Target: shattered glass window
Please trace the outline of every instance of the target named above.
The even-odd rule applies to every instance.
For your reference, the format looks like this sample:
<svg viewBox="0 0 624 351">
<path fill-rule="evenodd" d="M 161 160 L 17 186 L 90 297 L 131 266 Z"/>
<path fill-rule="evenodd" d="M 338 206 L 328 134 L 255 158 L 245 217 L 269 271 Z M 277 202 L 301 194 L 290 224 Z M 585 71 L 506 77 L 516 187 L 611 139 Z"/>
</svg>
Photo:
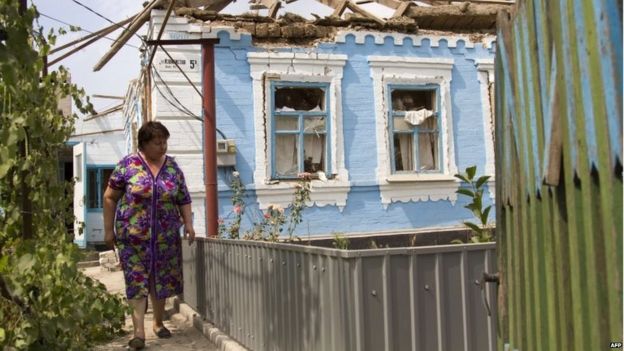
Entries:
<svg viewBox="0 0 624 351">
<path fill-rule="evenodd" d="M 273 132 L 273 139 L 272 155 L 274 168 L 272 173 L 274 179 L 296 179 L 299 173 L 306 172 L 312 173 L 323 172 L 327 173 L 328 137 L 328 112 L 326 112 L 328 84 L 320 83 L 298 83 L 291 85 L 287 83 L 280 83 L 272 87 L 274 105 L 272 110 Z"/>
<path fill-rule="evenodd" d="M 415 89 L 403 88 L 391 88 L 390 115 L 390 124 L 392 152 L 393 171 L 399 173 L 430 172 L 439 172 L 439 115 L 437 111 L 438 100 L 437 91 L 434 87 L 419 87 Z"/>
<path fill-rule="evenodd" d="M 325 93 L 324 89 L 320 88 L 290 87 L 281 87 L 275 89 L 275 107 L 276 111 L 325 111 Z"/>
</svg>

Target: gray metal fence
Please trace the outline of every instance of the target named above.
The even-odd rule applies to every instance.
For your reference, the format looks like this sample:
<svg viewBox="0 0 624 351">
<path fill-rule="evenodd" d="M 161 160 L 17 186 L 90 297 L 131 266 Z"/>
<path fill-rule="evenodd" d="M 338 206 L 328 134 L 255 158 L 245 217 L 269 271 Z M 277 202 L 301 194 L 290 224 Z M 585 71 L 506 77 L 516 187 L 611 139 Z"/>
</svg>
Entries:
<svg viewBox="0 0 624 351">
<path fill-rule="evenodd" d="M 184 300 L 207 320 L 248 348 L 254 350 L 369 350 L 373 351 L 422 350 L 456 350 L 493 351 L 496 347 L 496 288 L 490 284 L 484 287 L 482 273 L 496 271 L 495 243 L 347 251 L 316 247 L 251 241 L 206 239 L 200 238 L 193 246 L 183 245 L 184 269 Z"/>
</svg>

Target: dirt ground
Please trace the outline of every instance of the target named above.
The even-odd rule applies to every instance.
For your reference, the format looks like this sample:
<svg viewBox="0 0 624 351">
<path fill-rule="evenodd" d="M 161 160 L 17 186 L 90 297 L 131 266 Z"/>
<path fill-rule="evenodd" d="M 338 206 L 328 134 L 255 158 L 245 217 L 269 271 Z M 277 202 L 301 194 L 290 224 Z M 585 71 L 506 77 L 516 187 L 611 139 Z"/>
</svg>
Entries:
<svg viewBox="0 0 624 351">
<path fill-rule="evenodd" d="M 153 332 L 151 327 L 153 314 L 150 305 L 145 321 L 146 331 L 146 346 L 145 350 L 163 350 L 180 351 L 195 350 L 216 351 L 219 349 L 213 344 L 196 329 L 192 325 L 182 314 L 173 314 L 170 319 L 165 321 L 165 326 L 172 332 L 173 336 L 168 339 L 159 339 Z M 110 292 L 124 295 L 124 285 L 122 272 L 109 272 L 102 269 L 98 266 L 84 269 L 85 274 L 102 282 Z M 106 344 L 99 345 L 93 349 L 97 351 L 120 350 L 128 350 L 127 342 L 132 338 L 132 325 L 130 316 L 127 316 L 125 328 L 126 334 Z"/>
</svg>

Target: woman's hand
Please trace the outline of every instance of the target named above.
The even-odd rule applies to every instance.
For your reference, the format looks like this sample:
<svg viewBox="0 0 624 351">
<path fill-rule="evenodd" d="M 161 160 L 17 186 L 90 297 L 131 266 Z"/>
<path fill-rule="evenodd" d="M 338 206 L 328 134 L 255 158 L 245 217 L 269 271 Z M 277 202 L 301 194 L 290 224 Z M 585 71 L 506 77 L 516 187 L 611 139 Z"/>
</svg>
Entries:
<svg viewBox="0 0 624 351">
<path fill-rule="evenodd" d="M 193 225 L 186 226 L 185 224 L 184 234 L 184 238 L 189 240 L 189 245 L 191 245 L 192 244 L 195 238 L 195 232 L 193 227 L 191 226 Z"/>
<path fill-rule="evenodd" d="M 113 249 L 114 248 L 115 240 L 114 232 L 112 231 L 105 231 L 105 235 L 104 240 L 106 244 L 106 245 L 109 249 Z"/>
<path fill-rule="evenodd" d="M 189 240 L 189 245 L 192 244 L 195 238 L 195 231 L 193 227 L 193 223 L 192 214 L 191 204 L 186 204 L 179 207 L 183 222 L 184 226 L 184 231 L 183 238 Z"/>
</svg>

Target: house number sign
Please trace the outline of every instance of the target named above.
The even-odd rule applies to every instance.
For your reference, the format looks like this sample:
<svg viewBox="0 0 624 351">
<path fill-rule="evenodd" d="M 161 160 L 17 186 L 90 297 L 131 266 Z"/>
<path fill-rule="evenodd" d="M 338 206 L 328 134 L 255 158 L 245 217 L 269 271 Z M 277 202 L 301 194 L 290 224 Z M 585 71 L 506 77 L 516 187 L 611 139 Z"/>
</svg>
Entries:
<svg viewBox="0 0 624 351">
<path fill-rule="evenodd" d="M 173 60 L 168 57 L 163 58 L 158 61 L 158 71 L 178 71 L 176 64 L 183 70 L 186 72 L 199 72 L 200 70 L 199 65 L 200 61 L 198 56 L 189 57 L 179 56 L 172 56 Z"/>
</svg>

